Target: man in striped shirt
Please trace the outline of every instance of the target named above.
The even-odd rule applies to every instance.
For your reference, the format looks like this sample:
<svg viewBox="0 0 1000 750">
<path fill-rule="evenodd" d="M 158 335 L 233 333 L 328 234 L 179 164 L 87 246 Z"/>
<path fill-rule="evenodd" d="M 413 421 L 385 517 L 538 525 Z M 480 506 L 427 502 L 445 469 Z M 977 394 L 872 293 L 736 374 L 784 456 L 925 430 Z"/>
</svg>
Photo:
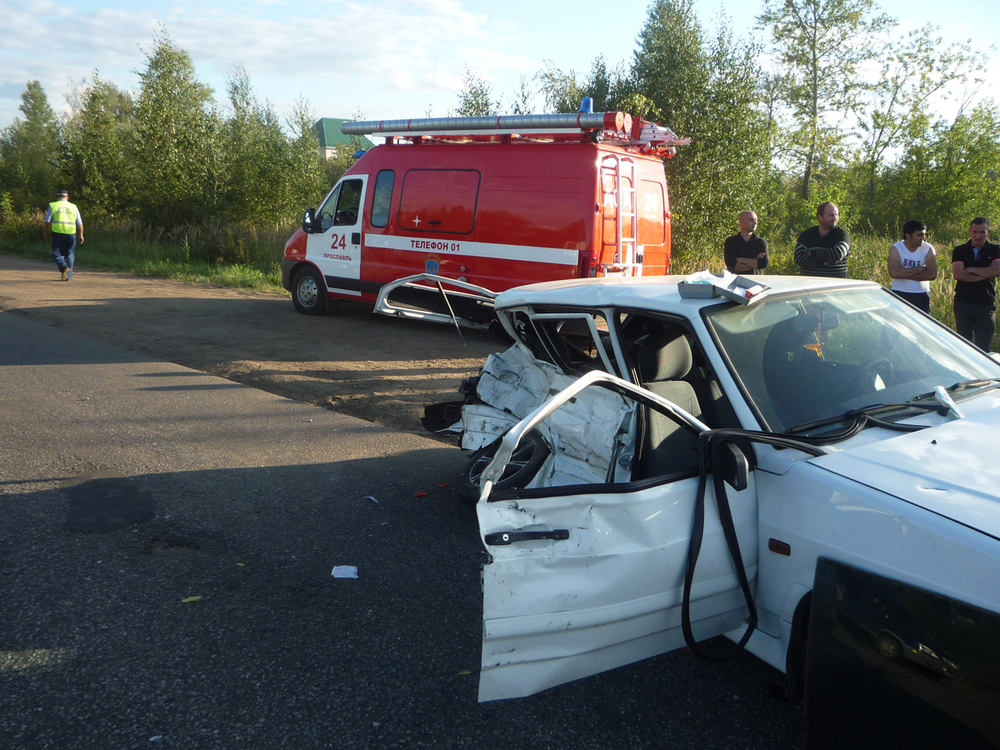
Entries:
<svg viewBox="0 0 1000 750">
<path fill-rule="evenodd" d="M 833 202 L 824 202 L 818 206 L 817 213 L 818 226 L 809 228 L 799 235 L 794 251 L 794 260 L 800 266 L 802 275 L 847 278 L 847 261 L 850 251 L 850 240 L 847 231 L 837 225 L 839 218 L 839 210 Z"/>
</svg>

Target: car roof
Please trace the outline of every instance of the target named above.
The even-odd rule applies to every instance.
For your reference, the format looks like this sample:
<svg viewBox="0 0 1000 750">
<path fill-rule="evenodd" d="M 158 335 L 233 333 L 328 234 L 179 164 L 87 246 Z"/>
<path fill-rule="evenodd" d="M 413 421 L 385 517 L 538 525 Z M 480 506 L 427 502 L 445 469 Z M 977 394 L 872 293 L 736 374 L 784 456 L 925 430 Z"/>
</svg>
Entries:
<svg viewBox="0 0 1000 750">
<path fill-rule="evenodd" d="M 669 276 L 594 278 L 564 280 L 520 286 L 501 293 L 496 297 L 495 306 L 500 309 L 530 305 L 552 305 L 578 307 L 605 307 L 640 308 L 654 311 L 690 313 L 701 308 L 727 302 L 737 304 L 722 297 L 700 298 L 681 297 L 677 285 L 688 276 Z M 770 295 L 805 294 L 813 292 L 878 286 L 875 282 L 821 277 L 767 275 L 747 278 L 768 286 Z"/>
</svg>

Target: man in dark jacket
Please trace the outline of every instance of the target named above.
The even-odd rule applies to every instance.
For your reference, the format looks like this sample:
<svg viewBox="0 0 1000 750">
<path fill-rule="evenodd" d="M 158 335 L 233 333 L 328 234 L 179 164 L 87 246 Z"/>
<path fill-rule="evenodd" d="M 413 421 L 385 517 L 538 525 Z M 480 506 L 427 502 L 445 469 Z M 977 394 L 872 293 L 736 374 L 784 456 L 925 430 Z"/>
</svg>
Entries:
<svg viewBox="0 0 1000 750">
<path fill-rule="evenodd" d="M 952 273 L 955 280 L 954 311 L 957 332 L 983 350 L 990 351 L 995 329 L 994 315 L 995 305 L 995 279 L 1000 273 L 1000 247 L 988 241 L 990 226 L 987 218 L 977 217 L 970 224 L 970 241 L 953 248 L 952 261 Z"/>
<path fill-rule="evenodd" d="M 839 210 L 833 202 L 826 202 L 819 205 L 817 211 L 818 226 L 809 228 L 799 235 L 794 251 L 794 260 L 801 267 L 801 275 L 847 278 L 847 261 L 850 251 L 850 241 L 847 231 L 837 225 L 839 218 Z"/>
<path fill-rule="evenodd" d="M 762 269 L 768 265 L 768 247 L 767 242 L 755 234 L 758 218 L 754 211 L 742 211 L 738 217 L 740 232 L 726 239 L 724 245 L 724 259 L 726 267 L 731 273 L 759 275 Z"/>
</svg>

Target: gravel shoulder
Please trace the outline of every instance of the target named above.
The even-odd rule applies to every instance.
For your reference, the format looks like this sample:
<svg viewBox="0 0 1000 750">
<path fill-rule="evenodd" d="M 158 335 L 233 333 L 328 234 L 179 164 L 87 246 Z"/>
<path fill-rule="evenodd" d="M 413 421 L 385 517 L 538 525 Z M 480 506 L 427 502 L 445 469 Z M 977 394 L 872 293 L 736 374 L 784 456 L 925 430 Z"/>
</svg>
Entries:
<svg viewBox="0 0 1000 750">
<path fill-rule="evenodd" d="M 402 431 L 426 435 L 419 421 L 425 405 L 458 398 L 455 392 L 463 379 L 475 374 L 489 354 L 506 346 L 488 332 L 463 330 L 465 346 L 452 326 L 375 315 L 366 305 L 344 304 L 339 314 L 314 317 L 299 315 L 286 295 L 257 293 L 190 283 L 94 271 L 77 264 L 72 282 L 62 282 L 53 263 L 0 255 L 0 310 L 116 346 Z"/>
</svg>

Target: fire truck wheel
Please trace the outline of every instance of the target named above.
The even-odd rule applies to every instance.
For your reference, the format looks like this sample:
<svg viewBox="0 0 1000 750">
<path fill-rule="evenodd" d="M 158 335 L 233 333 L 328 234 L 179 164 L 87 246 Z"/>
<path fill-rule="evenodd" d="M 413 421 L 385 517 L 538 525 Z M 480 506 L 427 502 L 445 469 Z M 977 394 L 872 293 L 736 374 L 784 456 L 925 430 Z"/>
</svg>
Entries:
<svg viewBox="0 0 1000 750">
<path fill-rule="evenodd" d="M 532 430 L 524 435 L 508 463 L 500 480 L 494 485 L 498 489 L 522 489 L 534 477 L 550 453 L 550 449 L 538 431 Z M 474 452 L 458 480 L 457 487 L 459 494 L 465 499 L 474 503 L 479 499 L 482 474 L 495 455 L 502 439 L 498 439 L 492 443 Z"/>
<path fill-rule="evenodd" d="M 324 280 L 316 268 L 309 266 L 298 272 L 294 278 L 292 286 L 292 296 L 294 305 L 299 312 L 308 315 L 320 315 L 325 313 L 327 295 Z"/>
</svg>

